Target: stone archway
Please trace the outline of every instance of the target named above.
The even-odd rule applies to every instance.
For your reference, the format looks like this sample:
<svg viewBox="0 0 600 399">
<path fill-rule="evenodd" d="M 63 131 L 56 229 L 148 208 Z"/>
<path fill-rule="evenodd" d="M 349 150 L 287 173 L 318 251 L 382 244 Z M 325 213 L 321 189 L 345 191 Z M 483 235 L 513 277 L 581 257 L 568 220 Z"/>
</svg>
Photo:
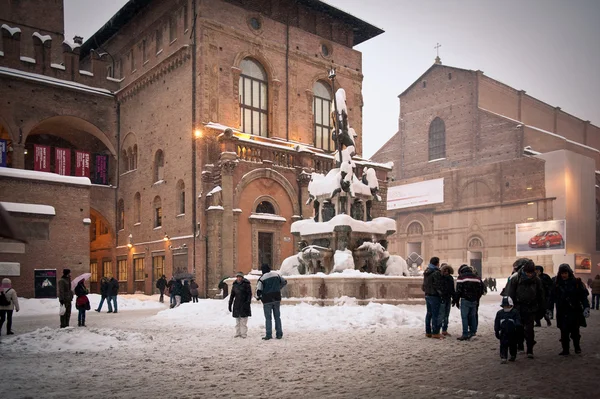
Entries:
<svg viewBox="0 0 600 399">
<path fill-rule="evenodd" d="M 99 279 L 103 276 L 104 262 L 112 262 L 113 258 L 115 235 L 115 231 L 114 227 L 107 217 L 94 208 L 90 208 L 90 219 L 91 221 L 89 230 L 90 232 L 90 271 L 92 275 L 90 282 L 91 293 L 99 293 Z M 111 268 L 114 266 L 111 263 Z"/>
<path fill-rule="evenodd" d="M 234 201 L 233 208 L 239 208 L 241 194 L 248 185 L 255 180 L 263 178 L 271 179 L 277 182 L 286 192 L 292 205 L 294 214 L 299 216 L 300 210 L 297 200 L 297 191 L 282 174 L 272 169 L 260 168 L 262 169 L 256 169 L 250 172 L 246 173 L 238 183 L 234 192 Z"/>
</svg>

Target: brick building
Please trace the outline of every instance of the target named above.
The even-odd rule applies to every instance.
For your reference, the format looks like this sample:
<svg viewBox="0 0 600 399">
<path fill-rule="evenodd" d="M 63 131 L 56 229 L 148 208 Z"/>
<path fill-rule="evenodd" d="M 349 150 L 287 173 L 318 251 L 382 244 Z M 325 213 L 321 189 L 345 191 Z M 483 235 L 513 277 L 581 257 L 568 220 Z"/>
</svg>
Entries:
<svg viewBox="0 0 600 399">
<path fill-rule="evenodd" d="M 101 276 L 116 276 L 123 292 L 154 292 L 154 281 L 162 274 L 193 273 L 206 297 L 218 293 L 217 282 L 239 270 L 247 272 L 265 262 L 275 267 L 297 250 L 289 227 L 294 220 L 312 216 L 312 207 L 307 206 L 307 172 L 328 170 L 334 165 L 329 113 L 332 106 L 332 90 L 327 70 L 336 68 L 336 86 L 346 89 L 351 125 L 357 130 L 357 154 L 362 153 L 362 58 L 353 47 L 382 33 L 381 29 L 317 0 L 208 1 L 196 0 L 161 1 L 131 0 L 93 36 L 82 43 L 64 41 L 63 1 L 0 2 L 1 46 L 0 57 L 0 141 L 7 148 L 0 173 L 0 200 L 18 221 L 29 241 L 26 245 L 0 240 L 0 276 L 10 275 L 20 295 L 33 296 L 33 269 L 60 269 L 70 265 L 74 275 L 91 270 L 93 291 Z M 388 168 L 357 157 L 357 164 L 375 167 L 384 196 Z M 384 203 L 373 209 L 374 217 L 385 213 Z"/>
<path fill-rule="evenodd" d="M 400 106 L 399 130 L 371 159 L 380 162 L 394 161 L 389 190 L 388 201 L 392 201 L 393 186 L 404 191 L 406 184 L 421 183 L 410 188 L 429 187 L 431 197 L 439 197 L 422 206 L 417 203 L 396 208 L 388 202 L 388 216 L 397 220 L 398 233 L 390 238 L 391 251 L 408 258 L 428 260 L 432 255 L 455 265 L 469 263 L 477 267 L 484 276 L 504 277 L 509 274 L 516 255 L 515 225 L 521 223 L 566 219 L 566 254 L 540 255 L 531 257 L 553 273 L 563 261 L 573 265 L 575 253 L 591 255 L 592 275 L 599 271 L 596 265 L 600 260 L 598 252 L 598 175 L 600 168 L 600 128 L 489 77 L 480 72 L 442 65 L 438 59 L 430 68 L 399 96 Z M 590 274 L 577 274 L 587 280 Z"/>
</svg>

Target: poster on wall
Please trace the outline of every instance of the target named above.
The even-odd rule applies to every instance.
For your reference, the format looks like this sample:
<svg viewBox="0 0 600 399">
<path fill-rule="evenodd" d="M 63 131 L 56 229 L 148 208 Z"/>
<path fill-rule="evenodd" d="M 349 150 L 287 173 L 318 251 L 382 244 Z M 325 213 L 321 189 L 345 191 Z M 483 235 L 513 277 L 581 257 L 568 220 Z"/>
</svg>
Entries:
<svg viewBox="0 0 600 399">
<path fill-rule="evenodd" d="M 566 220 L 554 220 L 550 221 L 536 222 L 516 224 L 516 256 L 523 256 L 561 254 L 566 254 Z"/>
<path fill-rule="evenodd" d="M 434 204 L 444 202 L 444 178 L 439 178 L 420 182 L 389 187 L 387 195 L 387 209 L 389 210 Z"/>
<path fill-rule="evenodd" d="M 588 254 L 575 254 L 575 268 L 574 272 L 577 273 L 591 273 L 591 256 Z"/>
<path fill-rule="evenodd" d="M 7 165 L 7 141 L 2 139 L 0 139 L 0 167 L 6 167 Z"/>
<path fill-rule="evenodd" d="M 97 184 L 107 185 L 108 183 L 107 169 L 108 163 L 108 155 L 95 154 L 95 168 L 93 176 L 92 183 Z"/>
<path fill-rule="evenodd" d="M 69 149 L 61 148 L 55 148 L 55 173 L 61 175 L 65 175 L 69 176 L 71 173 L 71 155 Z"/>
<path fill-rule="evenodd" d="M 34 147 L 34 170 L 37 171 L 50 172 L 50 147 L 48 146 L 39 145 L 35 144 Z"/>
<path fill-rule="evenodd" d="M 76 176 L 83 177 L 90 177 L 90 153 L 82 151 L 76 151 Z"/>
<path fill-rule="evenodd" d="M 34 292 L 35 298 L 57 298 L 57 282 L 56 269 L 34 269 Z"/>
</svg>

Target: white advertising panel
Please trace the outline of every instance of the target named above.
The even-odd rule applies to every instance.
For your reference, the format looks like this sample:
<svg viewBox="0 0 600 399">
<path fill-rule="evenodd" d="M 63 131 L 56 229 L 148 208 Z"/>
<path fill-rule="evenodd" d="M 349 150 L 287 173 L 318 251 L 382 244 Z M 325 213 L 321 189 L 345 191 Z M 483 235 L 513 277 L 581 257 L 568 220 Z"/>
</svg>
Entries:
<svg viewBox="0 0 600 399">
<path fill-rule="evenodd" d="M 444 178 L 429 180 L 421 182 L 389 187 L 387 195 L 387 209 L 390 210 L 440 203 L 444 203 Z"/>
<path fill-rule="evenodd" d="M 518 224 L 516 226 L 516 255 L 520 256 L 558 254 L 566 254 L 566 220 L 554 220 L 552 221 L 535 222 Z"/>
</svg>

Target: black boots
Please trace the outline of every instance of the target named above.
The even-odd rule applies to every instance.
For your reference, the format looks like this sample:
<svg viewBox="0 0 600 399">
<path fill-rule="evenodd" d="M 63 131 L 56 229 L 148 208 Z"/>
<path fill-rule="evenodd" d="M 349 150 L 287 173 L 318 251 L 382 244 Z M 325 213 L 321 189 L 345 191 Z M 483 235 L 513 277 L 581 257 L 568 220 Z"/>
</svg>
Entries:
<svg viewBox="0 0 600 399">
<path fill-rule="evenodd" d="M 559 353 L 560 356 L 568 356 L 570 353 L 569 344 L 570 344 L 568 340 L 565 342 L 566 341 L 561 341 L 562 345 L 562 352 Z"/>
<path fill-rule="evenodd" d="M 575 338 L 573 341 L 574 351 L 576 354 L 580 354 L 581 353 L 581 349 L 579 339 L 575 340 Z"/>
</svg>

